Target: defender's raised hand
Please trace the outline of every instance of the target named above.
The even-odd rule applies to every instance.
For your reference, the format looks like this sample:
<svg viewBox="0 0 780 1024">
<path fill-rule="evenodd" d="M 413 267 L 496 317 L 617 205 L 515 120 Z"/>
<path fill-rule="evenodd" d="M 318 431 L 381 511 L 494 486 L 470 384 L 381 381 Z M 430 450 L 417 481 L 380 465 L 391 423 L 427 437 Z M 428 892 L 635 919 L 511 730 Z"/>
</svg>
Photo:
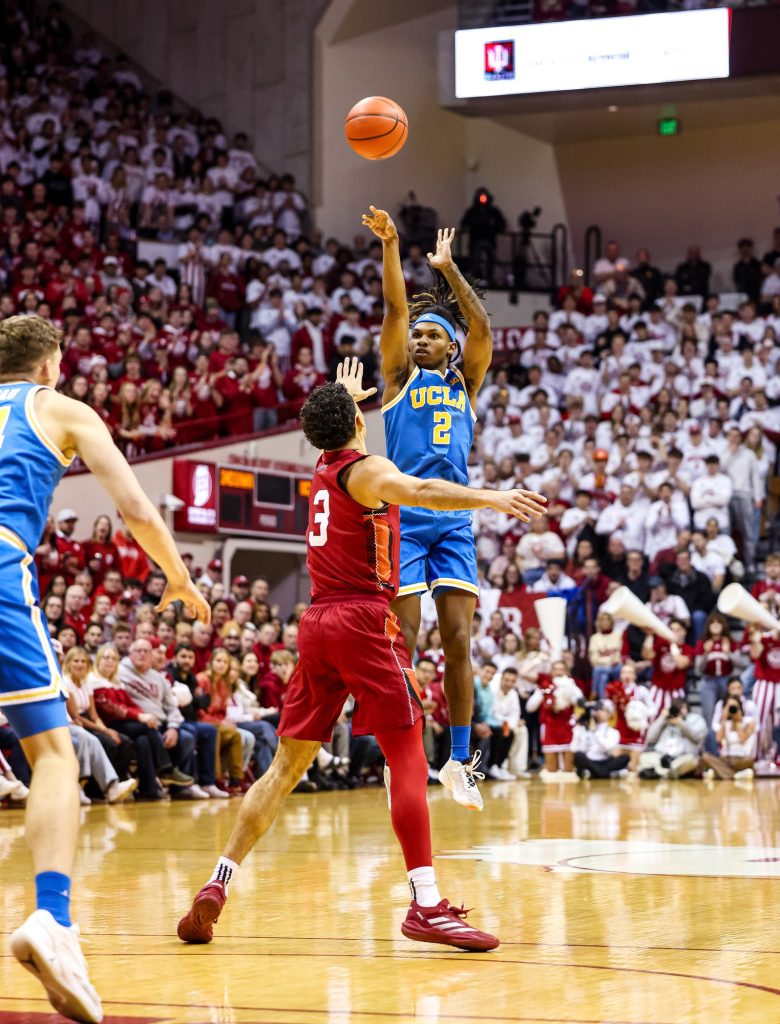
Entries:
<svg viewBox="0 0 780 1024">
<path fill-rule="evenodd" d="M 531 518 L 536 518 L 547 513 L 545 506 L 547 500 L 544 496 L 536 492 L 518 489 L 503 491 L 495 491 L 495 500 L 490 503 L 496 510 L 515 517 L 525 522 L 529 522 Z"/>
<path fill-rule="evenodd" d="M 364 389 L 362 384 L 363 370 L 363 365 L 358 357 L 350 357 L 338 365 L 336 375 L 336 382 L 342 384 L 357 403 L 371 397 L 377 393 L 376 387 Z"/>
<path fill-rule="evenodd" d="M 370 229 L 374 235 L 383 241 L 390 241 L 399 239 L 397 229 L 392 219 L 386 211 L 377 208 L 372 205 L 369 207 L 371 214 L 362 214 L 362 224 Z"/>
<path fill-rule="evenodd" d="M 447 267 L 452 266 L 454 262 L 451 250 L 451 245 L 455 235 L 455 228 L 445 229 L 439 228 L 437 236 L 437 241 L 436 252 L 427 254 L 430 265 L 435 269 L 443 270 Z"/>
</svg>

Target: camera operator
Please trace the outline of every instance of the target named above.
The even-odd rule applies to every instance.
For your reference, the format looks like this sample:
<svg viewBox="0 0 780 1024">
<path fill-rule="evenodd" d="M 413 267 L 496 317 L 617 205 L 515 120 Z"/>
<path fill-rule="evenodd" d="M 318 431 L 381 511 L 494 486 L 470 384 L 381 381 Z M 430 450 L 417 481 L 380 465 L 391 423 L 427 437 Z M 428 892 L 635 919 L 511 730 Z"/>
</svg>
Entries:
<svg viewBox="0 0 780 1024">
<path fill-rule="evenodd" d="M 630 756 L 619 754 L 620 738 L 619 731 L 608 724 L 612 709 L 607 702 L 597 701 L 587 705 L 574 731 L 571 748 L 574 752 L 574 763 L 577 774 L 581 779 L 606 779 L 614 775 L 626 772 Z"/>
<path fill-rule="evenodd" d="M 475 193 L 472 204 L 465 212 L 461 221 L 461 229 L 469 232 L 469 272 L 488 285 L 492 285 L 497 241 L 498 235 L 506 231 L 506 220 L 500 209 L 494 205 L 493 196 L 484 188 L 478 188 Z"/>
<path fill-rule="evenodd" d="M 701 758 L 702 766 L 719 779 L 728 780 L 753 777 L 753 766 L 755 759 L 757 736 L 757 721 L 755 716 L 750 714 L 752 702 L 745 701 L 741 694 L 742 684 L 737 678 L 729 686 L 729 692 L 724 702 L 717 726 L 713 720 L 720 756 L 716 756 L 705 751 Z"/>
<path fill-rule="evenodd" d="M 689 711 L 687 700 L 677 699 L 649 726 L 646 737 L 646 748 L 639 758 L 639 778 L 646 779 L 670 778 L 676 779 L 691 775 L 696 771 L 707 732 L 707 725 L 702 715 Z"/>
</svg>

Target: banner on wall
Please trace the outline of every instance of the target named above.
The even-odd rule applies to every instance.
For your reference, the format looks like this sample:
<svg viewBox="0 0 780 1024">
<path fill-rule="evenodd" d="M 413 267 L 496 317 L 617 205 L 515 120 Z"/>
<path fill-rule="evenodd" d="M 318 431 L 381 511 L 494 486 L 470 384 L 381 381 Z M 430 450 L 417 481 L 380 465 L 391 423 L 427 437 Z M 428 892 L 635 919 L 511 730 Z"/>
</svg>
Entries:
<svg viewBox="0 0 780 1024">
<path fill-rule="evenodd" d="M 466 30 L 455 32 L 455 93 L 458 98 L 501 96 L 726 78 L 730 75 L 729 53 L 731 10 L 724 8 L 703 10 L 636 16 Z"/>
</svg>

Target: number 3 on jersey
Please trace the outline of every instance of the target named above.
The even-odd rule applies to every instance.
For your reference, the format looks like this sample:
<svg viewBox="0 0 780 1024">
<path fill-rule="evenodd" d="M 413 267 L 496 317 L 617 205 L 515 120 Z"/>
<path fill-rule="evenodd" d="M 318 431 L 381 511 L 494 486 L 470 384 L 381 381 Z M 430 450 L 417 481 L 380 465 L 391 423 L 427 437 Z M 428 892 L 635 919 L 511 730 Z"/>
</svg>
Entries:
<svg viewBox="0 0 780 1024">
<path fill-rule="evenodd" d="M 314 523 L 318 526 L 318 532 L 310 531 L 308 535 L 308 541 L 311 546 L 316 547 L 324 546 L 327 542 L 328 536 L 328 527 L 330 511 L 329 504 L 329 493 L 325 488 L 317 492 L 313 499 L 313 507 L 322 506 L 322 511 L 315 511 L 313 519 Z"/>
<path fill-rule="evenodd" d="M 451 426 L 452 422 L 451 413 L 442 410 L 434 412 L 433 445 L 445 445 L 449 446 L 451 438 Z"/>
</svg>

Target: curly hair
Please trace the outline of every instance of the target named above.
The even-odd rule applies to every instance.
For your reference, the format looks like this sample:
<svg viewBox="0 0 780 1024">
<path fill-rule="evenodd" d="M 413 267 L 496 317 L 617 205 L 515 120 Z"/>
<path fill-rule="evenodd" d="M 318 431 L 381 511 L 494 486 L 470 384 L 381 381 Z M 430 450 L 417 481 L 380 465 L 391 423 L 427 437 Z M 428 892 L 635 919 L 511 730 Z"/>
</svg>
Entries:
<svg viewBox="0 0 780 1024">
<path fill-rule="evenodd" d="M 36 315 L 30 316 L 12 316 L 0 322 L 0 377 L 28 374 L 44 359 L 51 356 L 60 346 L 62 334 L 52 323 Z"/>
<path fill-rule="evenodd" d="M 409 313 L 411 322 L 428 313 L 435 313 L 449 322 L 455 330 L 461 330 L 464 335 L 468 332 L 468 327 L 462 313 L 456 296 L 443 275 L 434 269 L 432 286 L 428 291 L 414 294 L 409 303 Z M 471 281 L 470 285 L 480 299 L 484 299 L 484 291 L 479 288 L 476 282 Z M 456 342 L 458 349 L 457 359 L 460 354 L 460 344 Z"/>
<path fill-rule="evenodd" d="M 355 433 L 355 404 L 350 394 L 342 384 L 335 382 L 329 382 L 314 389 L 303 406 L 300 414 L 301 424 L 304 434 L 311 445 L 319 450 L 331 451 L 343 448 Z"/>
</svg>

